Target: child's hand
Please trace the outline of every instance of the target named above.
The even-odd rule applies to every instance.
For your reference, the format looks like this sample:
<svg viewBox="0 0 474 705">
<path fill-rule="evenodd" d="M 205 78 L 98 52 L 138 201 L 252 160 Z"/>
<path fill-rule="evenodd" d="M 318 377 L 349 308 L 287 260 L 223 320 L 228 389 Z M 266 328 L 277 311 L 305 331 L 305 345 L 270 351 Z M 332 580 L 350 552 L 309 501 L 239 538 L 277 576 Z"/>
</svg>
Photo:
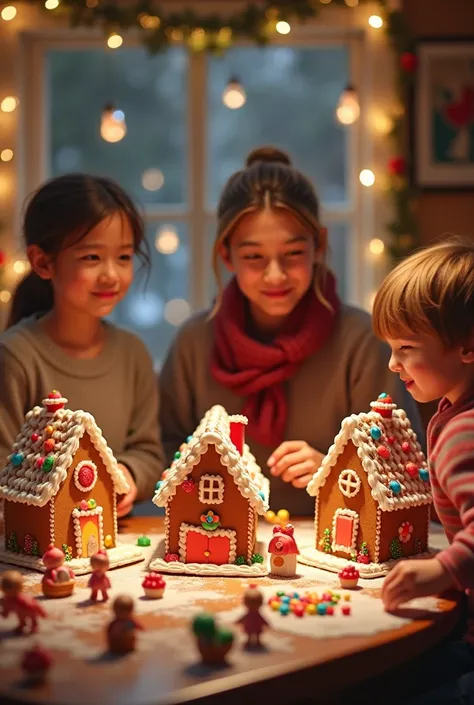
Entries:
<svg viewBox="0 0 474 705">
<path fill-rule="evenodd" d="M 453 586 L 453 580 L 437 558 L 422 560 L 409 560 L 398 562 L 385 579 L 382 588 L 382 598 L 386 611 L 395 610 L 400 605 L 414 598 L 435 595 Z"/>
<path fill-rule="evenodd" d="M 117 514 L 119 518 L 127 515 L 133 507 L 134 502 L 137 496 L 137 488 L 133 477 L 129 470 L 125 465 L 118 463 L 118 467 L 122 470 L 129 485 L 130 489 L 128 493 L 124 495 L 120 495 L 120 499 L 117 503 Z"/>
<path fill-rule="evenodd" d="M 268 460 L 268 465 L 271 469 L 272 476 L 281 476 L 282 481 L 289 482 L 295 487 L 300 488 L 306 488 L 314 473 L 320 466 L 324 456 L 319 452 L 310 446 L 304 441 L 285 441 L 274 451 Z"/>
</svg>

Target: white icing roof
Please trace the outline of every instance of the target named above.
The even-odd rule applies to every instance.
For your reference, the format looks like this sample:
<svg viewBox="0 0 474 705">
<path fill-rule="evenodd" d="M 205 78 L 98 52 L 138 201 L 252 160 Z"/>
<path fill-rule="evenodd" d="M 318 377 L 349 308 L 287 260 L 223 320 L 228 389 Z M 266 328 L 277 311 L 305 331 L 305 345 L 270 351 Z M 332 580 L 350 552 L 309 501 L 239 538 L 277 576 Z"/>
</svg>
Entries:
<svg viewBox="0 0 474 705">
<path fill-rule="evenodd" d="M 344 419 L 340 430 L 322 463 L 307 486 L 307 492 L 314 497 L 324 484 L 346 445 L 351 440 L 355 446 L 363 468 L 367 474 L 372 496 L 383 511 L 388 511 L 431 503 L 432 499 L 430 481 L 422 479 L 418 472 L 414 478 L 406 470 L 407 463 L 412 463 L 428 477 L 425 457 L 405 411 L 398 409 L 392 404 L 392 418 L 385 418 L 376 411 L 351 416 Z M 387 459 L 380 456 L 377 450 L 382 445 L 391 452 Z M 371 431 L 376 426 L 381 432 L 380 439 L 372 438 Z M 395 493 L 390 486 L 390 482 L 397 482 L 400 489 Z M 409 449 L 402 449 L 402 443 L 409 443 Z"/>
<path fill-rule="evenodd" d="M 268 510 L 269 486 L 269 481 L 263 474 L 248 446 L 244 445 L 244 452 L 242 457 L 230 438 L 230 419 L 244 423 L 248 422 L 245 417 L 230 417 L 222 406 L 217 405 L 208 410 L 188 443 L 183 444 L 180 450 L 180 457 L 175 459 L 166 473 L 166 477 L 159 482 L 153 500 L 156 505 L 163 506 L 175 495 L 176 489 L 191 472 L 194 466 L 198 464 L 210 445 L 214 445 L 222 464 L 232 477 L 242 495 L 259 514 L 263 514 Z"/>
<path fill-rule="evenodd" d="M 125 477 L 104 438 L 92 415 L 83 411 L 74 411 L 62 408 L 53 413 L 48 412 L 46 407 L 36 406 L 28 413 L 15 443 L 7 465 L 0 472 L 0 496 L 7 500 L 39 506 L 43 506 L 56 495 L 62 483 L 66 479 L 68 470 L 72 463 L 82 437 L 86 431 L 100 455 L 113 481 L 115 492 L 122 494 L 128 492 L 129 487 Z M 41 467 L 37 467 L 37 460 L 50 454 L 54 459 L 54 464 L 50 472 L 45 472 Z M 48 438 L 55 439 L 55 449 L 46 455 L 42 444 Z M 11 462 L 16 454 L 21 454 L 25 457 L 19 466 Z M 46 426 L 52 426 L 54 432 L 50 435 L 45 432 Z M 36 433 L 39 439 L 33 442 L 31 435 Z"/>
</svg>

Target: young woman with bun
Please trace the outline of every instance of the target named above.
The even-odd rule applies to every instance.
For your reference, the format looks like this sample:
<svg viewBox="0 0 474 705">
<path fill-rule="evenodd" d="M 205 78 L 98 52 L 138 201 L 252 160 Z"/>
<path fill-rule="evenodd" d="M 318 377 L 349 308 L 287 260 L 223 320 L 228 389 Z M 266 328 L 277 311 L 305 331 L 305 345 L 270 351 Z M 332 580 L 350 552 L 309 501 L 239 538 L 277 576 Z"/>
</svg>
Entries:
<svg viewBox="0 0 474 705">
<path fill-rule="evenodd" d="M 161 398 L 161 426 L 168 463 L 184 439 L 193 432 L 205 412 L 214 404 L 222 404 L 230 414 L 242 413 L 248 417 L 247 440 L 263 471 L 271 478 L 271 507 L 288 509 L 292 514 L 307 515 L 314 511 L 314 501 L 303 491 L 339 431 L 342 418 L 368 409 L 381 392 L 388 392 L 399 406 L 405 409 L 418 432 L 419 424 L 416 407 L 399 378 L 388 371 L 389 349 L 372 334 L 370 314 L 342 303 L 337 296 L 335 277 L 325 264 L 328 246 L 326 229 L 321 225 L 319 201 L 309 180 L 292 165 L 288 155 L 272 147 L 262 147 L 250 152 L 245 167 L 231 176 L 224 187 L 217 207 L 217 229 L 212 262 L 219 290 L 212 309 L 192 317 L 179 331 L 171 347 L 160 376 Z M 219 270 L 221 264 L 234 276 L 223 289 Z"/>
</svg>

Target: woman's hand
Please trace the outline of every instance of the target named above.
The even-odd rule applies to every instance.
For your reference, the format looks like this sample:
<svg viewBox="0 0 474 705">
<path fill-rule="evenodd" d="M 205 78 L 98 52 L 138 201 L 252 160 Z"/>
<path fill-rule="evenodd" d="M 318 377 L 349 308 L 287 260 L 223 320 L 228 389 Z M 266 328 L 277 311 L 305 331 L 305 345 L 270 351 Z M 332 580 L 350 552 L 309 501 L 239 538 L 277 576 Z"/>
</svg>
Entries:
<svg viewBox="0 0 474 705">
<path fill-rule="evenodd" d="M 137 496 L 137 488 L 133 477 L 129 469 L 124 465 L 118 462 L 118 467 L 122 470 L 128 483 L 130 488 L 128 493 L 124 495 L 120 495 L 120 499 L 117 503 L 117 514 L 119 518 L 127 515 L 132 510 L 134 502 Z"/>
<path fill-rule="evenodd" d="M 274 451 L 268 460 L 268 465 L 273 476 L 280 476 L 283 481 L 291 483 L 294 487 L 301 488 L 305 488 L 311 479 L 315 471 L 319 468 L 324 457 L 323 454 L 311 447 L 304 441 L 285 441 Z"/>
</svg>

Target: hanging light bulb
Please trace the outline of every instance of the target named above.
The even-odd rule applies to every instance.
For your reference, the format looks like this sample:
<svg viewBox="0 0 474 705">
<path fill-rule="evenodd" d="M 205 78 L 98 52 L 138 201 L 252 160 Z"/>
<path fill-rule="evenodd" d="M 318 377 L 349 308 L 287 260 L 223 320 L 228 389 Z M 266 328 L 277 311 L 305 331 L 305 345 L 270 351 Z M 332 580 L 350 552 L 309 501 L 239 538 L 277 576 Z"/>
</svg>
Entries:
<svg viewBox="0 0 474 705">
<path fill-rule="evenodd" d="M 102 112 L 100 130 L 101 137 L 106 141 L 113 143 L 118 142 L 124 138 L 127 132 L 127 128 L 123 111 L 114 109 L 116 108 L 111 104 L 107 104 Z"/>
<path fill-rule="evenodd" d="M 357 93 L 354 87 L 349 84 L 345 88 L 340 97 L 336 110 L 336 116 L 340 123 L 344 125 L 351 125 L 356 122 L 360 114 L 360 107 Z"/>
<path fill-rule="evenodd" d="M 239 109 L 246 103 L 246 93 L 238 78 L 236 77 L 231 77 L 222 95 L 222 100 L 225 106 L 231 109 Z"/>
</svg>

